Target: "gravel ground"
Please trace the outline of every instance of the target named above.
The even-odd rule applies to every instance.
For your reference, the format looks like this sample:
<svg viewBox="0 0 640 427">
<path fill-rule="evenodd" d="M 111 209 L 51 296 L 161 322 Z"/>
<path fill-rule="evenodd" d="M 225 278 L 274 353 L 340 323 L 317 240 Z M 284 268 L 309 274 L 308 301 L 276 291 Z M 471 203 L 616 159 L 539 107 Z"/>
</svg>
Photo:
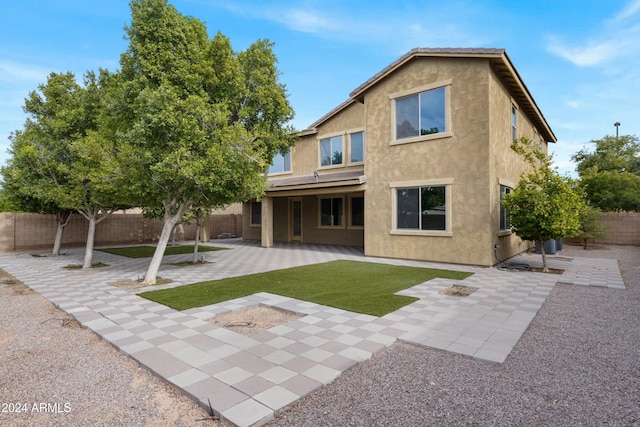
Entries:
<svg viewBox="0 0 640 427">
<path fill-rule="evenodd" d="M 623 290 L 565 285 L 557 285 L 511 354 L 503 364 L 482 361 L 441 351 L 398 343 L 378 353 L 371 359 L 350 369 L 329 385 L 310 395 L 279 415 L 269 426 L 404 426 L 435 425 L 600 426 L 604 425 L 623 426 L 640 425 L 640 253 L 640 247 L 609 246 L 587 251 L 566 245 L 560 255 L 618 259 L 628 288 Z"/>
<path fill-rule="evenodd" d="M 512 353 L 503 364 L 490 363 L 432 349 L 396 344 L 351 369 L 331 383 L 279 415 L 269 426 L 350 426 L 482 425 L 640 425 L 640 254 L 640 247 L 609 246 L 587 251 L 566 245 L 561 255 L 618 259 L 629 289 L 623 290 L 557 285 Z M 222 426 L 219 422 L 198 420 L 208 417 L 205 411 L 85 329 L 80 328 L 64 313 L 22 285 L 0 284 L 0 422 L 0 426 Z M 14 403 L 27 404 L 27 412 L 1 412 Z M 48 412 L 34 412 L 34 404 L 49 403 Z"/>
<path fill-rule="evenodd" d="M 21 284 L 5 284 L 12 278 L 0 270 L 0 346 L 0 426 L 196 426 L 200 427 L 219 426 L 218 421 L 196 421 L 208 417 L 207 413 L 193 402 L 100 339 L 91 332 L 81 327 L 67 315 L 40 296 Z"/>
</svg>

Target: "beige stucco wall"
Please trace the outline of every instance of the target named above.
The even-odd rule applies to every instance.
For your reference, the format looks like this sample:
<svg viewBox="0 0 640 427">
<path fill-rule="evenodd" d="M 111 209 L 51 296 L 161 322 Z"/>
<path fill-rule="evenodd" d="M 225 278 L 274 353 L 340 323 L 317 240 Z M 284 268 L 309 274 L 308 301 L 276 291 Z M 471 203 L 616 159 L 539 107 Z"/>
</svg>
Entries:
<svg viewBox="0 0 640 427">
<path fill-rule="evenodd" d="M 381 82 L 365 94 L 367 149 L 365 172 L 368 178 L 368 187 L 365 199 L 365 254 L 375 256 L 384 256 L 474 264 L 491 264 L 492 260 L 486 255 L 491 241 L 491 231 L 488 223 L 491 210 L 488 194 L 490 154 L 489 147 L 489 65 L 485 60 L 462 59 L 420 59 L 412 62 Z M 392 235 L 392 190 L 389 183 L 451 178 L 451 236 Z M 391 145 L 392 133 L 391 124 L 392 104 L 388 94 L 450 79 L 450 110 L 451 136 L 398 145 Z"/>
<path fill-rule="evenodd" d="M 497 259 L 506 259 L 519 253 L 529 248 L 531 244 L 522 240 L 512 232 L 500 232 L 499 227 L 500 192 L 500 185 L 504 185 L 513 189 L 517 186 L 523 171 L 529 170 L 531 166 L 525 161 L 523 157 L 510 148 L 512 143 L 511 110 L 512 104 L 517 107 L 516 121 L 518 138 L 525 137 L 533 141 L 536 134 L 535 128 L 519 104 L 512 97 L 508 90 L 497 75 L 492 70 L 490 74 L 490 99 L 491 105 L 490 128 L 491 136 L 490 140 L 491 160 L 491 185 L 489 189 L 491 201 L 491 212 L 490 216 L 492 233 L 492 242 L 500 247 L 496 251 Z M 547 152 L 547 143 L 543 141 L 542 148 L 545 153 Z M 536 140 L 541 141 L 540 134 Z"/>
<path fill-rule="evenodd" d="M 332 173 L 360 168 L 362 168 L 362 165 L 351 165 L 345 160 L 345 164 L 341 166 L 320 167 L 319 144 L 319 140 L 328 136 L 345 135 L 350 132 L 364 129 L 364 106 L 358 102 L 354 102 L 341 111 L 338 115 L 332 117 L 317 128 L 317 133 L 305 136 L 298 142 L 292 150 L 292 173 L 288 176 L 305 176 L 312 175 L 315 170 L 320 174 Z M 343 137 L 343 154 L 346 149 L 347 139 Z M 365 147 L 367 137 L 365 133 Z"/>
</svg>

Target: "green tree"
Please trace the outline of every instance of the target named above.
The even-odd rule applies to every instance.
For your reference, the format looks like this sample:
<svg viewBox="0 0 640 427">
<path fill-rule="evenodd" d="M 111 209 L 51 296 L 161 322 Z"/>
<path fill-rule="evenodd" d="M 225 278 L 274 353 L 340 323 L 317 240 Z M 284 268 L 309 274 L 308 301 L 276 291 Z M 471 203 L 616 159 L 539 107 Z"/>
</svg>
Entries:
<svg viewBox="0 0 640 427">
<path fill-rule="evenodd" d="M 14 212 L 19 210 L 16 205 L 11 199 L 6 190 L 5 191 L 4 186 L 0 190 L 0 212 Z"/>
<path fill-rule="evenodd" d="M 585 174 L 582 178 L 580 185 L 584 192 L 590 204 L 604 211 L 640 211 L 640 176 L 627 172 L 606 171 L 602 172 Z"/>
<path fill-rule="evenodd" d="M 270 41 L 259 40 L 242 52 L 235 53 L 226 37 L 219 33 L 210 40 L 203 22 L 182 15 L 164 0 L 133 0 L 131 4 L 132 21 L 126 29 L 130 47 L 121 56 L 121 69 L 117 79 L 119 89 L 110 93 L 110 113 L 112 126 L 122 143 L 118 150 L 129 179 L 126 187 L 135 205 L 164 209 L 164 225 L 155 253 L 145 277 L 145 284 L 155 283 L 158 269 L 173 227 L 192 206 L 214 208 L 260 196 L 266 189 L 265 173 L 275 152 L 283 152 L 293 144 L 293 131 L 286 125 L 293 116 L 284 85 L 279 83 L 275 57 Z"/>
<path fill-rule="evenodd" d="M 25 159 L 21 147 L 22 133 L 14 132 L 11 136 L 12 146 L 9 151 L 11 155 L 5 166 L 1 170 L 3 180 L 2 187 L 3 211 L 25 212 L 54 215 L 56 220 L 56 232 L 51 256 L 60 256 L 63 234 L 66 226 L 72 218 L 73 210 L 62 207 L 53 202 L 48 202 L 33 195 L 33 183 L 38 181 L 37 176 L 37 171 L 24 164 Z"/>
<path fill-rule="evenodd" d="M 103 71 L 99 78 L 90 71 L 85 75 L 84 86 L 79 85 L 72 73 L 51 73 L 46 84 L 41 84 L 37 91 L 32 91 L 26 100 L 24 109 L 29 115 L 23 130 L 16 132 L 12 135 L 11 159 L 3 172 L 6 188 L 31 211 L 57 214 L 59 226 L 53 253 L 58 253 L 62 230 L 68 221 L 70 211 L 77 211 L 90 222 L 83 268 L 90 268 L 96 224 L 105 218 L 115 205 L 119 187 L 111 175 L 114 159 L 113 144 L 101 134 L 99 128 L 103 97 L 102 82 L 107 80 L 109 74 Z"/>
<path fill-rule="evenodd" d="M 50 73 L 46 84 L 39 85 L 38 90 L 30 92 L 26 99 L 23 109 L 28 115 L 23 129 L 13 132 L 10 137 L 11 145 L 9 152 L 11 156 L 2 171 L 4 189 L 19 210 L 36 213 L 55 214 L 57 221 L 57 231 L 52 255 L 59 256 L 64 228 L 71 217 L 71 210 L 58 201 L 54 186 L 64 186 L 67 182 L 65 167 L 68 157 L 67 144 L 80 129 L 79 104 L 76 95 L 79 88 L 72 73 Z"/>
<path fill-rule="evenodd" d="M 584 248 L 586 251 L 589 240 L 607 237 L 607 228 L 602 221 L 602 211 L 598 208 L 591 207 L 585 204 L 585 205 L 580 211 L 580 227 L 578 232 L 575 237 L 579 237 L 581 240 Z"/>
<path fill-rule="evenodd" d="M 595 150 L 592 152 L 586 149 L 581 150 L 570 158 L 578 164 L 576 169 L 581 177 L 585 175 L 610 171 L 631 173 L 640 176 L 640 141 L 638 137 L 634 135 L 622 135 L 618 137 L 607 135 L 601 139 L 591 141 L 595 146 Z"/>
<path fill-rule="evenodd" d="M 640 211 L 640 140 L 634 135 L 624 135 L 617 137 L 608 135 L 601 139 L 590 141 L 596 145 L 593 152 L 583 149 L 572 156 L 572 160 L 577 161 L 577 170 L 581 179 L 581 186 L 589 203 L 605 211 Z"/>
<path fill-rule="evenodd" d="M 539 242 L 542 251 L 543 271 L 548 271 L 543 241 L 574 236 L 579 229 L 579 213 L 584 203 L 580 194 L 571 184 L 570 180 L 559 175 L 557 171 L 551 166 L 551 160 L 526 138 L 514 141 L 513 148 L 525 157 L 532 167 L 530 171 L 522 174 L 520 182 L 512 192 L 506 195 L 502 203 L 505 207 L 509 216 L 511 225 L 515 233 L 524 240 Z"/>
</svg>

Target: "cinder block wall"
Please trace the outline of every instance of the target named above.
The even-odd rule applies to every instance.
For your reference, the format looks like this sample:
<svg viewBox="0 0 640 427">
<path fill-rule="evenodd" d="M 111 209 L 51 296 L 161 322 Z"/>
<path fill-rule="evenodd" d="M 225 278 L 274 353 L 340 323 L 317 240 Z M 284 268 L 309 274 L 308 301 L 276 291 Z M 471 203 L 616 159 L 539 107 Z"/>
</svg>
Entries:
<svg viewBox="0 0 640 427">
<path fill-rule="evenodd" d="M 55 215 L 45 215 L 22 213 L 0 213 L 0 252 L 7 252 L 27 250 L 52 248 L 57 228 Z M 114 214 L 97 224 L 95 246 L 154 242 L 158 240 L 162 230 L 162 221 L 145 219 L 141 214 Z M 217 214 L 210 216 L 208 225 L 210 238 L 216 238 L 219 234 L 227 233 L 242 237 L 242 214 Z M 74 214 L 63 234 L 62 247 L 78 247 L 85 245 L 89 223 L 82 216 Z M 195 239 L 196 224 L 178 226 L 176 233 L 176 240 L 181 241 Z"/>
<path fill-rule="evenodd" d="M 608 227 L 608 238 L 595 240 L 597 243 L 606 244 L 633 245 L 640 246 L 640 212 L 605 212 L 602 216 L 603 223 Z"/>
</svg>

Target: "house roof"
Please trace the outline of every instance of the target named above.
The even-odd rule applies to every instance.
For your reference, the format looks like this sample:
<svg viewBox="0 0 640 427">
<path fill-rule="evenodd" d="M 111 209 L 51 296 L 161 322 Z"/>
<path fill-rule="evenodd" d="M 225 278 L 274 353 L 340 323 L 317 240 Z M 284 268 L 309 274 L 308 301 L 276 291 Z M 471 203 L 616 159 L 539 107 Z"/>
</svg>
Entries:
<svg viewBox="0 0 640 427">
<path fill-rule="evenodd" d="M 407 63 L 416 58 L 423 57 L 476 58 L 485 58 L 489 60 L 493 67 L 510 91 L 513 97 L 517 101 L 519 106 L 533 122 L 541 136 L 548 142 L 556 142 L 557 139 L 530 92 L 504 49 L 496 48 L 415 48 L 399 58 L 366 81 L 350 93 L 350 98 L 312 124 L 303 134 L 309 134 L 314 133 L 316 127 L 350 105 L 355 102 L 362 101 L 366 91 Z"/>
</svg>

